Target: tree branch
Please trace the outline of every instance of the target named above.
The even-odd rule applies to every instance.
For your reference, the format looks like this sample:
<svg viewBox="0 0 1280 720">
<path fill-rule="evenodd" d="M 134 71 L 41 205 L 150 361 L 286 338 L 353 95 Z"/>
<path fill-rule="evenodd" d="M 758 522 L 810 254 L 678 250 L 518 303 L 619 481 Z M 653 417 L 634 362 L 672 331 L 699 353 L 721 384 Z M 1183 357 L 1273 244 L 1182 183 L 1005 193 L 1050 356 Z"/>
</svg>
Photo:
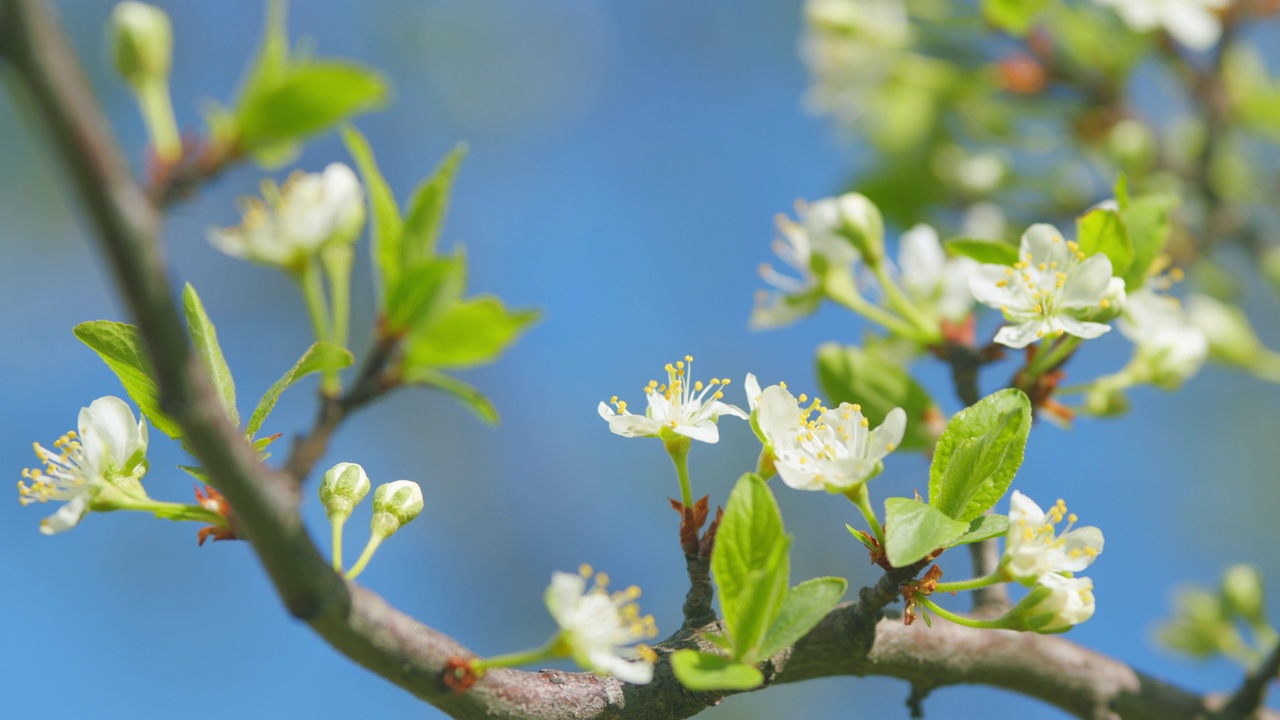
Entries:
<svg viewBox="0 0 1280 720">
<path fill-rule="evenodd" d="M 1280 674 L 1280 643 L 1277 643 L 1258 668 L 1254 669 L 1246 678 L 1239 689 L 1215 716 L 1215 720 L 1239 720 L 1249 717 L 1263 702 L 1268 687 Z"/>
<path fill-rule="evenodd" d="M 0 0 L 0 50 L 21 76 L 36 107 L 35 125 L 46 129 L 81 201 L 145 342 L 156 373 L 163 408 L 179 424 L 192 451 L 236 510 L 238 520 L 288 610 L 349 658 L 455 717 L 563 720 L 593 718 L 685 718 L 720 700 L 715 694 L 685 692 L 674 679 L 668 663 L 661 662 L 651 685 L 633 686 L 585 673 L 490 671 L 471 691 L 458 696 L 444 686 L 441 675 L 449 658 L 472 654 L 452 639 L 394 609 L 375 594 L 339 578 L 307 535 L 298 513 L 298 486 L 291 476 L 267 469 L 225 415 L 188 343 L 156 240 L 160 220 L 150 199 L 135 182 L 104 121 L 56 19 L 40 0 Z M 1202 719 L 1210 709 L 1202 698 L 1142 675 L 1123 664 L 1056 637 L 970 629 L 941 623 L 932 629 L 876 618 L 896 593 L 900 578 L 890 573 L 874 588 L 863 589 L 860 603 L 838 607 L 809 635 L 771 660 L 770 684 L 834 675 L 884 675 L 908 680 L 919 692 L 954 683 L 983 683 L 1037 697 L 1084 718 Z M 697 643 L 697 633 L 684 632 L 660 646 L 661 651 Z M 1280 720 L 1280 715 L 1263 711 L 1261 717 Z"/>
</svg>

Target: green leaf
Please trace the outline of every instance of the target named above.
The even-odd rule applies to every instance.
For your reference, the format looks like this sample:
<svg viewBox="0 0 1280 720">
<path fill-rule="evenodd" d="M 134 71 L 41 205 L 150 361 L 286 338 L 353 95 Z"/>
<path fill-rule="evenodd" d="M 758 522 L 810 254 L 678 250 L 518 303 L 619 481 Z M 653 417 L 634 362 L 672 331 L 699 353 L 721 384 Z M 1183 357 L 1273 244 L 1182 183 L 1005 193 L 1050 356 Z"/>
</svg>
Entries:
<svg viewBox="0 0 1280 720">
<path fill-rule="evenodd" d="M 1022 390 L 1006 389 L 992 394 L 953 416 L 938 441 L 930 471 L 929 498 L 931 504 L 948 516 L 969 523 L 995 504 L 1006 491 L 1022 461 L 1031 422 L 1030 402 Z"/>
<path fill-rule="evenodd" d="M 492 402 L 474 387 L 458 379 L 432 368 L 422 366 L 405 368 L 401 378 L 404 383 L 439 389 L 453 396 L 486 423 L 493 425 L 499 423 L 499 416 Z"/>
<path fill-rule="evenodd" d="M 770 563 L 777 563 L 776 549 L 786 542 L 781 515 L 775 499 L 763 479 L 749 472 L 739 479 L 729 497 L 717 534 L 711 562 L 725 623 L 735 647 L 740 653 L 746 649 L 744 642 L 748 640 L 739 634 L 739 628 L 744 616 L 750 614 L 750 609 L 741 607 L 744 600 L 752 601 L 757 595 L 746 592 L 751 584 L 760 580 L 751 573 L 769 569 Z"/>
<path fill-rule="evenodd" d="M 670 657 L 673 672 L 682 685 L 689 690 L 699 692 L 722 690 L 749 690 L 761 686 L 764 681 L 763 674 L 756 668 L 750 665 L 732 662 L 725 658 L 717 655 L 686 649 L 676 651 Z"/>
<path fill-rule="evenodd" d="M 824 577 L 805 581 L 792 588 L 785 598 L 778 614 L 769 629 L 760 652 L 760 658 L 768 658 L 797 641 L 815 627 L 843 597 L 847 589 L 847 582 L 844 578 Z"/>
<path fill-rule="evenodd" d="M 387 320 L 391 331 L 401 331 L 424 324 L 451 304 L 460 295 L 465 267 L 462 259 L 457 257 L 441 257 L 424 261 L 406 270 L 389 292 L 387 306 Z"/>
<path fill-rule="evenodd" d="M 951 542 L 965 533 L 969 526 L 969 522 L 952 519 L 937 508 L 909 498 L 894 497 L 886 499 L 885 538 L 887 559 L 895 567 L 906 567 L 924 558 L 937 549 L 947 547 Z"/>
<path fill-rule="evenodd" d="M 343 131 L 344 142 L 358 169 L 369 196 L 370 212 L 372 220 L 371 239 L 371 249 L 373 264 L 381 278 L 382 291 L 379 297 L 384 308 L 391 288 L 396 285 L 402 270 L 400 244 L 403 223 L 395 198 L 377 165 L 368 141 L 354 126 L 346 126 Z"/>
<path fill-rule="evenodd" d="M 388 94 L 387 84 L 379 73 L 350 63 L 330 60 L 310 62 L 293 67 L 270 88 L 264 88 L 247 97 L 238 112 L 239 142 L 244 149 L 251 151 L 297 140 L 324 130 L 352 116 L 384 104 Z"/>
<path fill-rule="evenodd" d="M 1133 262 L 1127 272 L 1123 274 L 1127 292 L 1136 291 L 1144 284 L 1154 261 L 1163 251 L 1170 236 L 1170 214 L 1178 204 L 1178 196 L 1170 194 L 1145 194 L 1132 199 L 1122 213 L 1128 227 L 1134 250 Z"/>
<path fill-rule="evenodd" d="M 490 362 L 514 342 L 525 329 L 539 317 L 539 312 L 530 310 L 508 311 L 498 297 L 482 296 L 454 303 L 429 322 L 419 325 L 406 340 L 405 365 L 450 368 L 470 367 Z"/>
<path fill-rule="evenodd" d="M 240 107 L 246 105 L 254 98 L 268 93 L 282 81 L 289 69 L 289 45 L 286 28 L 286 3 L 282 0 L 270 0 L 267 4 L 267 15 L 264 33 L 254 60 L 251 64 L 247 77 L 241 91 Z"/>
<path fill-rule="evenodd" d="M 1005 242 L 989 240 L 958 238 L 945 241 L 945 248 L 953 254 L 971 258 L 983 264 L 993 264 L 1011 266 L 1019 260 L 1018 254 L 1019 250 L 1017 246 Z"/>
<path fill-rule="evenodd" d="M 80 323 L 73 328 L 75 336 L 96 352 L 119 379 L 126 392 L 154 427 L 172 439 L 181 439 L 183 433 L 177 424 L 160 410 L 158 389 L 153 377 L 153 372 L 137 328 L 129 324 L 102 320 Z"/>
<path fill-rule="evenodd" d="M 730 656 L 736 661 L 755 663 L 765 657 L 761 652 L 769 630 L 780 613 L 788 593 L 789 577 L 789 551 L 792 540 L 791 536 L 785 536 L 770 549 L 763 567 L 753 569 L 749 572 L 745 586 L 736 600 L 737 615 L 733 624 L 729 623 L 727 614 L 725 622 L 729 637 L 734 649 Z"/>
<path fill-rule="evenodd" d="M 949 542 L 947 547 L 973 543 L 988 539 L 1005 535 L 1008 529 L 1009 521 L 1007 516 L 984 513 L 973 520 L 965 533 Z"/>
<path fill-rule="evenodd" d="M 927 391 L 911 377 L 904 364 L 888 356 L 889 350 L 869 347 L 865 349 L 833 343 L 827 343 L 819 347 L 816 358 L 816 370 L 819 382 L 830 406 L 845 402 L 860 404 L 864 415 L 873 427 L 881 424 L 890 410 L 899 406 L 907 413 L 908 421 L 899 450 L 929 450 L 936 438 L 926 419 L 928 415 L 940 412 Z"/>
<path fill-rule="evenodd" d="M 233 425 L 239 425 L 239 415 L 236 406 L 235 387 L 231 372 L 222 352 L 217 337 L 215 328 L 208 316 L 198 295 L 193 286 L 187 283 L 183 291 L 183 303 L 189 334 L 195 350 L 211 380 L 222 405 Z"/>
<path fill-rule="evenodd" d="M 253 438 L 274 408 L 282 392 L 300 379 L 312 373 L 343 368 L 351 365 L 354 360 L 352 354 L 344 348 L 327 342 L 317 342 L 308 349 L 289 371 L 268 388 L 258 403 L 250 418 L 245 430 L 247 437 Z"/>
<path fill-rule="evenodd" d="M 1113 277 L 1123 277 L 1133 263 L 1135 254 L 1134 246 L 1124 221 L 1119 212 L 1109 209 L 1099 208 L 1090 211 L 1077 220 L 1077 240 L 1081 250 L 1087 257 L 1100 252 L 1110 259 Z"/>
<path fill-rule="evenodd" d="M 438 243 L 438 239 L 446 218 L 451 190 L 458 167 L 467 152 L 466 143 L 459 143 L 439 165 L 431 177 L 420 185 L 411 201 L 405 221 L 401 243 L 404 265 L 409 266 L 418 261 L 434 257 Z"/>
<path fill-rule="evenodd" d="M 983 14 L 987 21 L 1012 35 L 1019 36 L 1025 35 L 1030 28 L 1037 14 L 1049 4 L 1049 0 L 982 0 L 982 6 Z"/>
</svg>

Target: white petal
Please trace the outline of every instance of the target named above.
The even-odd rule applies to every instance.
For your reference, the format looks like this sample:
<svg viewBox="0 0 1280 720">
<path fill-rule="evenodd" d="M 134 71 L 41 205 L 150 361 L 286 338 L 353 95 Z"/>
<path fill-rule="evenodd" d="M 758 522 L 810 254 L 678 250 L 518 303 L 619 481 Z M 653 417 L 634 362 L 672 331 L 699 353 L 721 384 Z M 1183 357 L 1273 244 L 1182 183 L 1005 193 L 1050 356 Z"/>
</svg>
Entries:
<svg viewBox="0 0 1280 720">
<path fill-rule="evenodd" d="M 1104 255 L 1099 253 L 1087 258 L 1068 275 L 1062 289 L 1062 307 L 1076 309 L 1095 308 L 1106 295 L 1112 281 L 1112 266 L 1110 260 Z"/>
<path fill-rule="evenodd" d="M 757 411 L 757 423 L 761 431 L 770 442 L 776 444 L 785 434 L 797 432 L 801 421 L 801 413 L 796 398 L 787 390 L 779 385 L 771 385 L 759 395 Z"/>
<path fill-rule="evenodd" d="M 712 415 L 715 419 L 725 415 L 742 419 L 749 419 L 750 415 L 737 406 L 719 401 L 712 403 L 711 407 Z"/>
<path fill-rule="evenodd" d="M 1067 259 L 1069 253 L 1062 235 L 1056 228 L 1048 224 L 1035 224 L 1028 228 L 1021 237 L 1020 246 L 1020 260 L 1026 260 L 1029 254 L 1032 264 L 1037 266 L 1042 263 L 1058 262 L 1061 266 Z"/>
<path fill-rule="evenodd" d="M 1018 325 L 1008 325 L 1000 328 L 994 339 L 996 343 L 1020 350 L 1038 339 L 1046 330 L 1045 323 L 1038 321 L 1029 321 Z"/>
<path fill-rule="evenodd" d="M 794 489 L 813 491 L 824 489 L 823 483 L 817 480 L 815 473 L 802 468 L 795 464 L 790 462 L 780 460 L 775 463 L 778 474 L 786 485 Z"/>
<path fill-rule="evenodd" d="M 895 448 L 899 446 L 904 435 L 907 418 L 905 411 L 901 408 L 892 408 L 881 425 L 870 432 L 868 441 L 866 457 L 873 461 L 877 461 L 884 457 Z"/>
<path fill-rule="evenodd" d="M 975 299 L 979 302 L 994 308 L 1009 307 L 1019 307 L 1023 304 L 1019 297 L 1013 293 L 1008 281 L 1010 277 L 1007 267 L 996 265 L 982 265 L 969 279 L 969 288 Z"/>
<path fill-rule="evenodd" d="M 580 575 L 576 574 L 560 572 L 554 572 L 551 582 L 544 595 L 544 601 L 549 612 L 563 629 L 565 621 L 573 612 L 586 590 L 586 579 Z"/>
<path fill-rule="evenodd" d="M 718 427 L 714 421 L 709 419 L 695 425 L 680 424 L 671 429 L 676 433 L 690 438 L 696 440 L 710 444 L 716 444 L 719 438 Z"/>
<path fill-rule="evenodd" d="M 936 230 L 927 224 L 918 224 L 901 236 L 899 258 L 904 284 L 918 295 L 926 297 L 933 294 L 941 282 L 946 259 Z"/>
<path fill-rule="evenodd" d="M 762 392 L 757 379 L 752 373 L 748 373 L 744 382 L 744 389 L 746 393 L 750 409 L 753 413 L 757 408 L 757 403 Z"/>
<path fill-rule="evenodd" d="M 1009 517 L 1011 522 L 1022 520 L 1033 525 L 1044 525 L 1045 516 L 1043 511 L 1037 503 L 1015 489 L 1011 495 Z"/>
<path fill-rule="evenodd" d="M 1080 572 L 1089 566 L 1098 554 L 1102 552 L 1104 544 L 1104 539 L 1101 530 L 1095 527 L 1088 526 L 1075 529 L 1065 534 L 1061 538 L 1064 544 L 1062 550 L 1066 559 L 1061 563 L 1060 570 L 1071 572 Z"/>
<path fill-rule="evenodd" d="M 586 654 L 593 670 L 616 677 L 624 682 L 640 685 L 647 684 L 652 680 L 654 668 L 653 664 L 643 661 L 633 661 L 625 659 L 605 650 L 593 650 Z"/>
<path fill-rule="evenodd" d="M 1066 315 L 1061 315 L 1058 319 L 1063 329 L 1068 333 L 1074 336 L 1086 339 L 1090 339 L 1098 337 L 1112 329 L 1109 325 L 1100 323 L 1083 321 L 1077 319 Z"/>
<path fill-rule="evenodd" d="M 47 535 L 54 535 L 65 531 L 77 525 L 89 511 L 89 498 L 87 494 L 81 494 L 74 497 L 49 516 L 42 521 L 39 528 L 41 533 Z"/>
<path fill-rule="evenodd" d="M 138 422 L 129 406 L 119 398 L 112 395 L 94 400 L 90 406 L 80 411 L 78 425 L 86 456 L 94 467 L 100 471 L 119 470 L 141 445 L 145 449 L 140 436 Z"/>
<path fill-rule="evenodd" d="M 1208 50 L 1219 41 L 1221 33 L 1221 24 L 1217 17 L 1202 7 L 1190 2 L 1168 2 L 1163 15 L 1163 24 L 1170 34 L 1189 49 L 1200 51 Z"/>
</svg>

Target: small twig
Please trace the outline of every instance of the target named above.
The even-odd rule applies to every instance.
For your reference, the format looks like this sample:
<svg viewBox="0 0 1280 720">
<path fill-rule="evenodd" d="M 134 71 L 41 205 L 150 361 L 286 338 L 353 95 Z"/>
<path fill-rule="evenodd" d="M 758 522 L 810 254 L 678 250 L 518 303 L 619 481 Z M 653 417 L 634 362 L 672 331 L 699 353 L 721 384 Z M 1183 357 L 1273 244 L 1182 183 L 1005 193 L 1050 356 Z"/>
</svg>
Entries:
<svg viewBox="0 0 1280 720">
<path fill-rule="evenodd" d="M 1251 716 L 1261 707 L 1269 685 L 1280 675 L 1280 643 L 1277 643 L 1258 668 L 1247 675 L 1242 685 L 1226 704 L 1213 716 L 1215 720 L 1242 720 Z"/>
</svg>

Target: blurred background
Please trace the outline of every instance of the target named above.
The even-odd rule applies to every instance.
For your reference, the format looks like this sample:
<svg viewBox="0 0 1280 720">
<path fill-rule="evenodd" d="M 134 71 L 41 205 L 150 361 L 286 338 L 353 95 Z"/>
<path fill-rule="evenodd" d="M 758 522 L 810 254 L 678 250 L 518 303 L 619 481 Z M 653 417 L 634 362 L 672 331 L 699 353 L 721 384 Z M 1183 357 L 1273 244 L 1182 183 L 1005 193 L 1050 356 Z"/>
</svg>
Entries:
<svg viewBox="0 0 1280 720">
<path fill-rule="evenodd" d="M 824 340 L 856 341 L 864 328 L 846 314 L 826 310 L 785 330 L 757 333 L 747 329 L 758 265 L 769 258 L 774 214 L 841 189 L 862 149 L 803 108 L 808 76 L 797 52 L 801 3 L 772 0 L 468 2 L 314 0 L 291 7 L 290 34 L 312 37 L 319 51 L 381 67 L 395 84 L 394 104 L 359 121 L 400 201 L 457 140 L 470 142 L 442 242 L 468 248 L 472 292 L 497 292 L 511 305 L 543 308 L 545 317 L 499 364 L 464 375 L 495 401 L 504 422 L 489 428 L 446 397 L 408 389 L 352 418 L 324 462 L 362 462 L 375 483 L 407 477 L 423 484 L 427 506 L 421 518 L 385 545 L 361 580 L 397 606 L 485 655 L 540 645 L 554 629 L 540 598 L 552 572 L 590 563 L 623 585 L 638 584 L 663 633 L 678 626 L 686 581 L 668 497 L 679 493 L 670 463 L 658 443 L 611 436 L 594 407 L 612 394 L 639 404 L 641 386 L 672 359 L 695 355 L 696 377 L 733 377 L 729 400 L 740 403 L 744 373 L 813 392 L 812 350 Z M 222 543 L 196 548 L 194 527 L 123 514 L 91 516 L 73 532 L 50 538 L 36 532 L 45 507 L 22 508 L 14 497 L 0 506 L 0 713 L 5 717 L 442 717 L 435 710 L 343 658 L 285 613 L 246 544 Z M 1127 418 L 1036 428 L 1015 486 L 1044 504 L 1062 495 L 1084 522 L 1105 529 L 1107 551 L 1093 568 L 1099 611 L 1070 638 L 1197 692 L 1232 689 L 1241 673 L 1227 662 L 1196 664 L 1157 648 L 1151 633 L 1176 586 L 1212 582 L 1234 561 L 1252 562 L 1278 580 L 1280 388 L 1210 366 L 1179 395 L 1139 389 Z M 102 394 L 123 394 L 105 366 L 70 333 L 80 320 L 126 319 L 43 137 L 32 133 L 17 94 L 0 95 L 0 303 L 5 341 L 0 347 L 0 456 L 13 480 L 35 460 L 30 449 L 74 427 L 77 410 Z M 200 289 L 246 405 L 291 365 L 311 340 L 304 307 L 289 281 L 271 270 L 229 259 L 207 245 L 206 227 L 237 223 L 234 198 L 254 191 L 263 171 L 248 165 L 228 174 L 168 217 L 165 235 L 174 278 Z M 181 126 L 198 129 L 202 101 L 231 98 L 262 27 L 259 3 L 161 3 L 172 15 L 176 41 L 173 94 Z M 906 717 L 907 685 L 890 679 L 836 678 L 730 699 L 705 718 Z M 777 489 L 794 546 L 793 581 L 826 574 L 848 577 L 855 589 L 877 577 L 843 523 L 858 523 L 855 508 L 828 495 Z M 142 158 L 146 138 L 133 101 L 106 61 L 103 29 L 112 1 L 67 0 L 57 3 L 107 112 L 131 157 Z M 753 467 L 758 448 L 746 425 L 729 419 L 716 446 L 697 445 L 692 456 L 694 492 L 722 504 L 736 476 Z M 929 718 L 1065 716 L 1034 701 L 984 688 L 939 689 L 924 703 Z M 148 488 L 157 499 L 191 500 L 180 450 L 154 432 Z M 927 462 L 918 455 L 894 455 L 872 489 L 873 499 L 927 487 Z M 314 380 L 288 391 L 265 431 L 293 435 L 309 426 L 314 408 Z M 1130 351 L 1121 338 L 1106 336 L 1071 366 L 1081 379 L 1121 367 Z M 1275 299 L 1251 287 L 1248 306 L 1265 341 L 1280 342 Z M 313 171 L 347 156 L 332 134 L 308 145 L 297 166 Z M 367 334 L 372 311 L 367 258 L 357 270 L 355 339 Z M 958 409 L 941 368 L 923 361 L 917 371 L 949 412 Z M 1014 367 L 1009 362 L 984 371 L 983 390 L 1003 387 Z M 367 503 L 349 524 L 347 544 L 362 545 Z M 316 536 L 328 537 L 320 506 L 304 508 Z M 952 578 L 968 576 L 966 554 L 943 565 Z"/>
</svg>

